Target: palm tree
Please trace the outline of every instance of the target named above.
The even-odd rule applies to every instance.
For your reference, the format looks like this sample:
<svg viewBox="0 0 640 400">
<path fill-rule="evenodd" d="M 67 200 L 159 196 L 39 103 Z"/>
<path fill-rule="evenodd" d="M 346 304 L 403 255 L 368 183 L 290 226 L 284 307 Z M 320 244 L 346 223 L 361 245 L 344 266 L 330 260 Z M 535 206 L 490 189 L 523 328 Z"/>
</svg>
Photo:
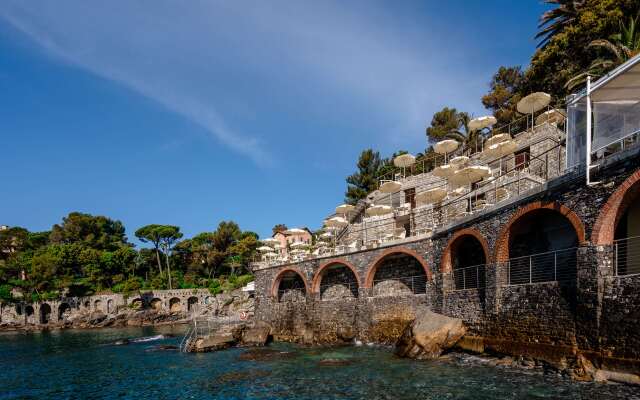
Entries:
<svg viewBox="0 0 640 400">
<path fill-rule="evenodd" d="M 545 47 L 554 36 L 560 33 L 567 27 L 573 23 L 586 1 L 584 0 L 546 0 L 545 3 L 548 4 L 557 5 L 557 7 L 545 12 L 541 17 L 538 27 L 539 31 L 535 36 L 536 39 L 541 39 L 537 46 L 539 49 Z"/>
<path fill-rule="evenodd" d="M 626 27 L 623 23 L 620 23 L 620 32 L 611 36 L 609 40 L 603 39 L 591 41 L 588 47 L 598 49 L 604 50 L 606 55 L 593 61 L 587 70 L 571 78 L 565 85 L 568 89 L 572 90 L 586 81 L 587 76 L 599 77 L 619 65 L 625 62 L 634 56 L 640 53 L 640 30 L 637 29 L 638 17 L 629 19 L 629 23 Z"/>
<path fill-rule="evenodd" d="M 471 130 L 469 127 L 469 122 L 472 120 L 469 114 L 465 112 L 461 112 L 457 114 L 458 127 L 450 130 L 445 136 L 447 138 L 453 139 L 463 143 L 465 147 L 475 149 L 477 152 L 478 139 L 482 137 L 480 130 Z"/>
</svg>

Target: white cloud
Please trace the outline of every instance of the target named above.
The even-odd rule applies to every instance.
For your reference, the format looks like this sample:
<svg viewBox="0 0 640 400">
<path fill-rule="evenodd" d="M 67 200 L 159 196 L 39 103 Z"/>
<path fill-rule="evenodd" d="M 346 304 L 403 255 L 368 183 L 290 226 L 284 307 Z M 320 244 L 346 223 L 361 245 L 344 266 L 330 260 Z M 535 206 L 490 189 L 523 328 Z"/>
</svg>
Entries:
<svg viewBox="0 0 640 400">
<path fill-rule="evenodd" d="M 254 131 L 243 124 L 245 114 L 263 118 L 259 100 L 249 98 L 257 93 L 267 101 L 279 91 L 295 90 L 297 85 L 332 96 L 341 101 L 358 103 L 386 121 L 395 139 L 404 135 L 421 137 L 426 117 L 443 105 L 456 98 L 477 98 L 478 83 L 456 79 L 467 61 L 463 49 L 450 50 L 450 43 L 430 39 L 428 31 L 393 20 L 393 16 L 373 3 L 275 1 L 235 2 L 112 1 L 106 2 L 69 1 L 63 2 L 6 0 L 0 10 L 0 16 L 62 60 L 108 79 L 114 80 L 201 125 L 216 138 L 237 152 L 249 156 L 260 165 L 270 165 L 274 159 L 269 132 Z M 453 104 L 468 110 L 472 102 Z M 304 113 L 305 104 L 299 104 L 299 112 Z"/>
</svg>

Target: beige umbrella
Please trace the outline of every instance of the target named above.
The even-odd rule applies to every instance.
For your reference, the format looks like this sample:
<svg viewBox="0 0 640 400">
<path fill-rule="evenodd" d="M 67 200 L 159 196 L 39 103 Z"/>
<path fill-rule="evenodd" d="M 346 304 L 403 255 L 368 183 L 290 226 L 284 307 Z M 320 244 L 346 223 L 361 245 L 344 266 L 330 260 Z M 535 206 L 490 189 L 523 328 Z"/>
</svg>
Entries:
<svg viewBox="0 0 640 400">
<path fill-rule="evenodd" d="M 272 258 L 277 257 L 278 254 L 274 252 L 268 252 L 264 254 L 265 257 Z"/>
<path fill-rule="evenodd" d="M 343 204 L 339 206 L 335 210 L 337 214 L 347 214 L 355 210 L 355 206 L 348 204 Z"/>
<path fill-rule="evenodd" d="M 257 248 L 258 251 L 263 252 L 272 252 L 273 250 L 273 248 L 268 246 L 261 246 Z"/>
<path fill-rule="evenodd" d="M 534 123 L 533 116 L 534 113 L 544 108 L 550 103 L 551 97 L 549 94 L 542 92 L 536 92 L 530 94 L 522 99 L 517 103 L 517 111 L 523 114 L 530 114 L 532 121 L 532 128 Z"/>
<path fill-rule="evenodd" d="M 497 134 L 490 137 L 486 140 L 484 144 L 485 148 L 487 148 L 494 144 L 512 139 L 510 135 L 506 133 L 503 134 Z"/>
<path fill-rule="evenodd" d="M 535 122 L 539 125 L 546 122 L 552 124 L 557 124 L 561 123 L 566 119 L 565 114 L 561 110 L 557 109 L 553 109 L 544 112 L 537 117 Z"/>
<path fill-rule="evenodd" d="M 516 151 L 518 146 L 515 141 L 511 140 L 506 140 L 508 141 L 503 141 L 492 145 L 488 147 L 485 151 L 487 154 L 493 157 L 502 157 L 506 155 L 510 154 Z"/>
<path fill-rule="evenodd" d="M 469 157 L 465 156 L 458 156 L 449 160 L 449 164 L 457 168 L 457 169 L 463 167 L 467 165 L 469 161 Z"/>
<path fill-rule="evenodd" d="M 374 216 L 385 215 L 393 212 L 393 208 L 389 206 L 385 205 L 375 205 L 366 209 L 366 214 L 370 216 Z"/>
<path fill-rule="evenodd" d="M 415 162 L 415 158 L 413 155 L 409 154 L 403 154 L 394 158 L 393 162 L 396 167 L 406 168 L 414 164 Z"/>
<path fill-rule="evenodd" d="M 320 238 L 329 238 L 333 237 L 333 234 L 330 232 L 325 232 L 320 235 Z"/>
<path fill-rule="evenodd" d="M 448 164 L 444 164 L 433 169 L 432 174 L 435 176 L 443 178 L 447 178 L 453 175 L 456 170 L 455 166 Z"/>
<path fill-rule="evenodd" d="M 447 158 L 447 154 L 455 150 L 459 147 L 460 143 L 458 141 L 450 139 L 446 139 L 436 143 L 433 147 L 434 151 L 439 154 L 444 154 L 445 156 L 445 163 Z"/>
<path fill-rule="evenodd" d="M 509 193 L 507 189 L 503 187 L 501 187 L 497 189 L 496 190 L 495 196 L 496 200 L 494 201 L 499 202 L 504 200 L 509 197 Z"/>
<path fill-rule="evenodd" d="M 484 116 L 476 118 L 475 118 L 468 122 L 468 128 L 473 131 L 474 130 L 480 130 L 489 127 L 493 125 L 497 122 L 496 118 L 493 116 Z"/>
<path fill-rule="evenodd" d="M 477 182 L 491 175 L 491 168 L 484 166 L 469 166 L 457 171 L 456 171 L 450 180 L 455 182 L 459 184 L 469 184 Z"/>
<path fill-rule="evenodd" d="M 341 217 L 334 217 L 325 221 L 326 226 L 331 227 L 343 227 L 348 225 L 348 221 L 345 219 Z"/>
<path fill-rule="evenodd" d="M 384 181 L 380 186 L 379 188 L 380 192 L 385 193 L 393 193 L 397 192 L 401 189 L 402 185 L 400 182 L 392 181 Z"/>
<path fill-rule="evenodd" d="M 449 194 L 452 195 L 456 196 L 460 196 L 466 193 L 467 192 L 467 188 L 465 187 L 458 187 L 450 192 Z"/>
<path fill-rule="evenodd" d="M 548 105 L 551 101 L 551 97 L 549 94 L 542 92 L 536 92 L 528 95 L 520 100 L 517 104 L 517 111 L 523 114 L 532 114 L 542 109 Z"/>
<path fill-rule="evenodd" d="M 299 242 L 295 242 L 290 245 L 291 248 L 304 248 L 308 247 L 308 244 L 304 242 L 298 241 Z"/>
<path fill-rule="evenodd" d="M 422 204 L 430 204 L 435 203 L 441 201 L 445 198 L 447 194 L 447 190 L 443 188 L 435 188 L 420 192 L 415 195 L 415 201 Z"/>
</svg>

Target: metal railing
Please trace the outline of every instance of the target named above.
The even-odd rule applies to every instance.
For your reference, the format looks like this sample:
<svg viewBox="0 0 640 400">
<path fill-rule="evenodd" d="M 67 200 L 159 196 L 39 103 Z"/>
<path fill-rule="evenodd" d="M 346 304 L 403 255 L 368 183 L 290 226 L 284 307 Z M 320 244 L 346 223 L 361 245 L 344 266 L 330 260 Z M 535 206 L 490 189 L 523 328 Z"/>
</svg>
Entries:
<svg viewBox="0 0 640 400">
<path fill-rule="evenodd" d="M 615 240 L 613 245 L 614 257 L 614 268 L 616 276 L 621 276 L 635 274 L 640 274 L 640 236 L 631 237 Z"/>
<path fill-rule="evenodd" d="M 591 151 L 591 158 L 592 162 L 604 159 L 618 153 L 640 145 L 640 130 L 636 130 L 604 146 L 598 148 Z"/>
<path fill-rule="evenodd" d="M 508 261 L 508 285 L 514 285 L 558 281 L 568 281 L 576 279 L 577 261 L 577 248 L 569 248 L 567 249 L 559 250 L 513 258 Z"/>
<path fill-rule="evenodd" d="M 320 296 L 321 300 L 333 300 L 354 298 L 358 297 L 359 288 L 357 282 L 336 282 L 334 283 L 320 284 Z"/>
<path fill-rule="evenodd" d="M 180 343 L 179 348 L 181 352 L 187 352 L 195 339 L 205 337 L 219 330 L 222 326 L 242 323 L 247 322 L 239 316 L 225 316 L 223 317 L 216 317 L 211 319 L 203 318 L 193 318 L 187 330 Z"/>
<path fill-rule="evenodd" d="M 453 273 L 454 282 L 456 290 L 462 290 L 471 289 L 484 288 L 486 279 L 485 274 L 486 268 L 486 264 L 477 265 L 459 268 L 454 268 Z"/>
<path fill-rule="evenodd" d="M 417 276 L 390 277 L 373 281 L 373 287 L 372 294 L 374 297 L 379 296 L 389 296 L 401 294 L 397 292 L 411 291 L 412 294 L 426 294 L 427 279 L 426 275 L 419 275 Z"/>
</svg>

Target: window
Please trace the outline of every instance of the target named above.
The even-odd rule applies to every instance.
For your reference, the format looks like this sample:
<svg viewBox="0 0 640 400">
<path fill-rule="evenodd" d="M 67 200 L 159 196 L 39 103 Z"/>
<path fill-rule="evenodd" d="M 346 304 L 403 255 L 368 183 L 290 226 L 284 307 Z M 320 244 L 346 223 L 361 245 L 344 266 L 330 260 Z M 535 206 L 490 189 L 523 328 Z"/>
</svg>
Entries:
<svg viewBox="0 0 640 400">
<path fill-rule="evenodd" d="M 525 148 L 515 153 L 515 169 L 520 170 L 524 169 L 529 163 L 530 159 L 530 150 L 529 148 Z"/>
</svg>

